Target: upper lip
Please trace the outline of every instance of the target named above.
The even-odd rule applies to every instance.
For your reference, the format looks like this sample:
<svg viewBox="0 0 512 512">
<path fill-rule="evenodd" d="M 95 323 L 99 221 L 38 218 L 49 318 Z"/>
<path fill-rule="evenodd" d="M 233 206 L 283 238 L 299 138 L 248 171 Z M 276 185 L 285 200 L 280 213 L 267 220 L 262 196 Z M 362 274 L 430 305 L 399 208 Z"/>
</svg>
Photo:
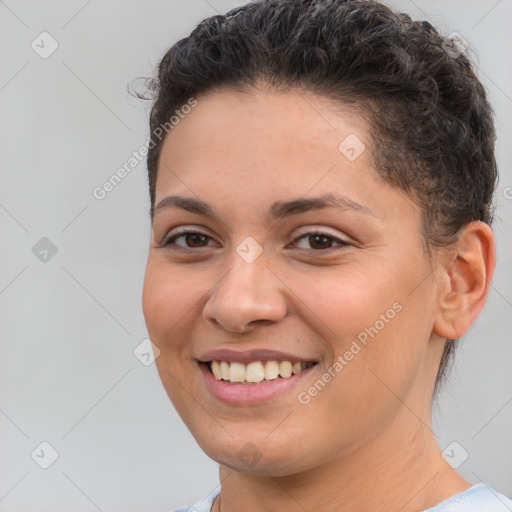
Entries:
<svg viewBox="0 0 512 512">
<path fill-rule="evenodd" d="M 317 362 L 317 360 L 307 357 L 302 357 L 278 351 L 266 349 L 255 349 L 244 351 L 238 351 L 230 349 L 218 349 L 203 353 L 198 359 L 199 361 L 204 363 L 212 361 L 220 361 L 237 362 L 247 364 L 257 361 L 272 361 L 270 360 L 297 362 L 301 361 L 310 362 Z"/>
</svg>

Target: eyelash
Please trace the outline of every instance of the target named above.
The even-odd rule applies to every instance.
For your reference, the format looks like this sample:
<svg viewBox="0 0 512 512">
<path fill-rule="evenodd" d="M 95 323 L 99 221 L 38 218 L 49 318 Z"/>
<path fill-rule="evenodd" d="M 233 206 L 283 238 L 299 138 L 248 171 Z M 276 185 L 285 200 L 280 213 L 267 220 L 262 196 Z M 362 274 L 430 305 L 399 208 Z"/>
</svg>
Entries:
<svg viewBox="0 0 512 512">
<path fill-rule="evenodd" d="M 323 236 L 329 238 L 334 243 L 339 245 L 321 249 L 308 249 L 298 248 L 299 251 L 306 252 L 313 251 L 317 253 L 324 252 L 330 252 L 333 250 L 338 250 L 344 247 L 350 246 L 351 244 L 332 235 L 332 234 L 318 230 L 312 230 L 301 234 L 291 241 L 296 242 L 308 237 L 315 236 Z M 212 239 L 209 235 L 200 231 L 190 230 L 185 229 L 177 233 L 164 239 L 159 246 L 160 248 L 167 247 L 173 250 L 193 251 L 197 248 L 180 246 L 175 244 L 175 241 L 180 238 L 189 235 L 200 235 Z M 196 249 L 201 249 L 204 247 L 200 247 Z"/>
</svg>

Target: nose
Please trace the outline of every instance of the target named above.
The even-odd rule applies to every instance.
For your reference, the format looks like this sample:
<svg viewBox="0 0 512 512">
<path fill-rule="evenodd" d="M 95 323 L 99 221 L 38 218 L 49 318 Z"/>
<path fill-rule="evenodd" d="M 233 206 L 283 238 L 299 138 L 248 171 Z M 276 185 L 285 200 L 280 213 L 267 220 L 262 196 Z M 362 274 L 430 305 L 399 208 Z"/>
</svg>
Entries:
<svg viewBox="0 0 512 512">
<path fill-rule="evenodd" d="M 267 266 L 264 257 L 260 256 L 255 262 L 248 263 L 235 254 L 230 269 L 216 285 L 203 308 L 203 316 L 209 322 L 228 331 L 239 333 L 249 332 L 259 325 L 274 323 L 279 321 L 287 315 L 287 305 L 285 293 L 283 293 L 282 284 L 276 276 Z"/>
</svg>

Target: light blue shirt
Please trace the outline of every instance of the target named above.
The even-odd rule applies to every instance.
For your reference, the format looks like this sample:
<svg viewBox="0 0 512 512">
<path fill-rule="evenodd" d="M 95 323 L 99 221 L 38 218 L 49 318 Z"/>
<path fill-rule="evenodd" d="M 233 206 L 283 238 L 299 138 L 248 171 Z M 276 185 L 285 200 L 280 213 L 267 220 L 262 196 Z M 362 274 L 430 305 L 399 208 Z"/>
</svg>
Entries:
<svg viewBox="0 0 512 512">
<path fill-rule="evenodd" d="M 484 484 L 480 483 L 473 486 L 467 490 L 452 497 L 423 512 L 512 512 L 512 500 L 488 487 Z M 177 510 L 174 512 L 209 512 L 215 498 L 220 493 L 220 485 L 201 501 L 190 507 Z"/>
</svg>

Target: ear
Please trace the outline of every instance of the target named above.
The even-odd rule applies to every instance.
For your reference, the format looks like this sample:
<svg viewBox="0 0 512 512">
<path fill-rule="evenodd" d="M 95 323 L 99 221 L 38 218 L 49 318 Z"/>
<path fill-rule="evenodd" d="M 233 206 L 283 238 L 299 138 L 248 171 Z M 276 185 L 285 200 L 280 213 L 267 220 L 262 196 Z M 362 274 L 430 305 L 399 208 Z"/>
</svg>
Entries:
<svg viewBox="0 0 512 512">
<path fill-rule="evenodd" d="M 456 339 L 466 334 L 485 304 L 495 267 L 496 260 L 494 235 L 490 227 L 484 223 L 477 220 L 467 225 L 457 241 L 445 252 L 440 265 L 439 311 L 434 324 L 434 332 L 445 339 Z"/>
</svg>

